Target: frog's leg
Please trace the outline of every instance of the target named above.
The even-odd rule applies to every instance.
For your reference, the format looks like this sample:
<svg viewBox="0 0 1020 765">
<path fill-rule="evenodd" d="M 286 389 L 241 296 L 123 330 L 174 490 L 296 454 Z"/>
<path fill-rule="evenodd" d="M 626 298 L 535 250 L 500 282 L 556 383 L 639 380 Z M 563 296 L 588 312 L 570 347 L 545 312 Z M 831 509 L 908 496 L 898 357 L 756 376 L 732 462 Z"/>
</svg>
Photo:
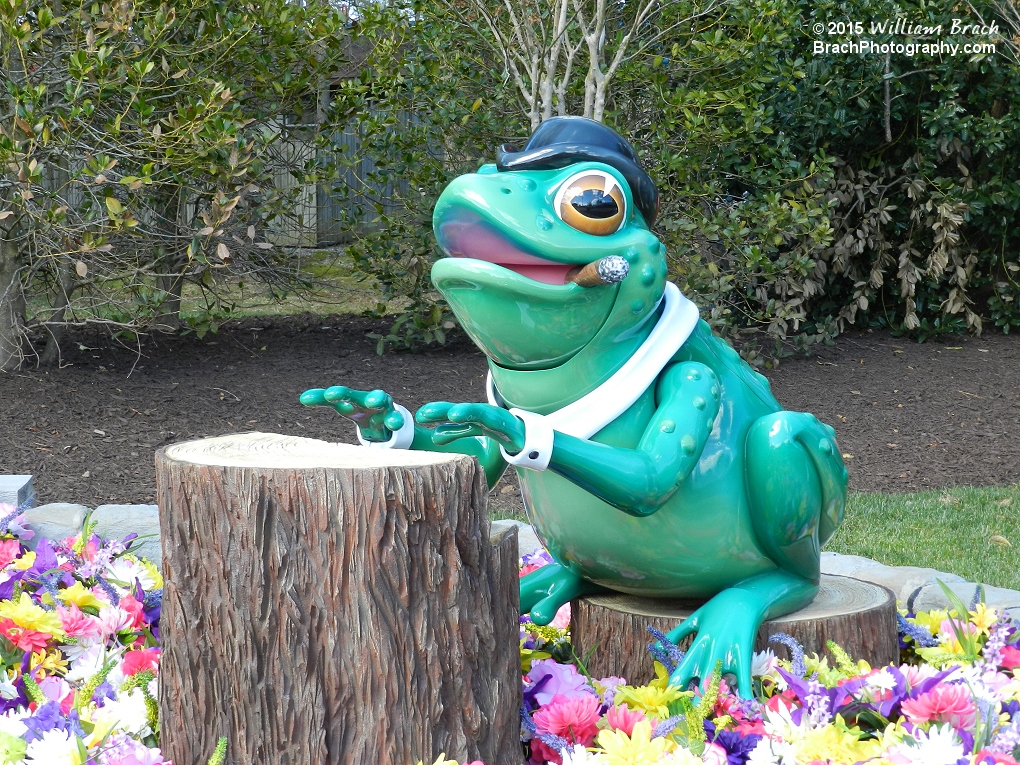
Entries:
<svg viewBox="0 0 1020 765">
<path fill-rule="evenodd" d="M 534 624 L 545 625 L 551 622 L 560 607 L 574 598 L 605 592 L 605 588 L 588 581 L 560 564 L 554 563 L 542 567 L 528 574 L 520 580 L 520 610 L 523 615 L 529 613 Z"/>
<path fill-rule="evenodd" d="M 847 474 L 833 437 L 834 431 L 809 414 L 781 411 L 762 417 L 751 426 L 746 442 L 746 475 L 752 524 L 761 547 L 776 564 L 779 570 L 759 574 L 719 593 L 667 636 L 675 643 L 696 632 L 696 637 L 670 679 L 684 687 L 694 678 L 705 679 L 721 659 L 724 672 L 735 674 L 741 695 L 750 696 L 750 665 L 754 640 L 762 621 L 795 611 L 811 602 L 818 590 L 820 549 L 841 522 L 846 498 Z"/>
</svg>

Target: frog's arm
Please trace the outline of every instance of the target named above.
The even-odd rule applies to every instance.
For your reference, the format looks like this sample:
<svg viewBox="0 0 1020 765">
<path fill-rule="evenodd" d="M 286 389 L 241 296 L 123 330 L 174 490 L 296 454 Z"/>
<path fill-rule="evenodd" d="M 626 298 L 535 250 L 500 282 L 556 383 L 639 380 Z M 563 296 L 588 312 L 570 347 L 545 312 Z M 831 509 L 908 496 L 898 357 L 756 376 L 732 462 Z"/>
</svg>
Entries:
<svg viewBox="0 0 1020 765">
<path fill-rule="evenodd" d="M 657 389 L 658 407 L 645 430 L 636 449 L 626 449 L 584 440 L 558 432 L 554 433 L 552 453 L 548 468 L 621 510 L 634 516 L 647 516 L 657 511 L 690 475 L 700 458 L 710 433 L 719 408 L 719 385 L 714 372 L 707 366 L 698 362 L 683 362 L 668 367 L 660 377 Z"/>
</svg>

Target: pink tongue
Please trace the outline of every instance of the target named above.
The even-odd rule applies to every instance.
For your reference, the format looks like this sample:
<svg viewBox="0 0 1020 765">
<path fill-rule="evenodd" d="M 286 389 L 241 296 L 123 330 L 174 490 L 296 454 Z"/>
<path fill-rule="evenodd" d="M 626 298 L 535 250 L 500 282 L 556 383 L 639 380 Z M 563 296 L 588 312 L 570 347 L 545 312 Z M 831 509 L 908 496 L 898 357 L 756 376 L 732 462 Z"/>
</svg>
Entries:
<svg viewBox="0 0 1020 765">
<path fill-rule="evenodd" d="M 541 258 L 525 252 L 484 225 L 479 225 L 473 221 L 449 220 L 442 224 L 441 233 L 445 248 L 452 257 L 463 257 L 487 261 L 504 267 L 532 280 L 550 284 L 563 285 L 565 281 L 566 274 L 573 266 Z"/>
</svg>

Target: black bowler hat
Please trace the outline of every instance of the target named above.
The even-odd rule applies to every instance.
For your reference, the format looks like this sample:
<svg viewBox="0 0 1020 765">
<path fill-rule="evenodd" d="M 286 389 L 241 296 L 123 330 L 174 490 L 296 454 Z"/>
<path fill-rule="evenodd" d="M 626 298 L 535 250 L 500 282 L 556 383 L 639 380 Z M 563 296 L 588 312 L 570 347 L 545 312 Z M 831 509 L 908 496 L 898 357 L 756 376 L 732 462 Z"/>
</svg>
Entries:
<svg viewBox="0 0 1020 765">
<path fill-rule="evenodd" d="M 635 152 L 628 142 L 612 129 L 594 120 L 575 116 L 564 116 L 549 118 L 537 128 L 522 151 L 516 151 L 506 143 L 497 151 L 497 168 L 501 171 L 529 169 L 559 169 L 584 160 L 604 163 L 618 170 L 628 182 L 637 205 L 648 226 L 652 226 L 658 211 L 658 191 L 652 179 L 640 166 Z"/>
</svg>

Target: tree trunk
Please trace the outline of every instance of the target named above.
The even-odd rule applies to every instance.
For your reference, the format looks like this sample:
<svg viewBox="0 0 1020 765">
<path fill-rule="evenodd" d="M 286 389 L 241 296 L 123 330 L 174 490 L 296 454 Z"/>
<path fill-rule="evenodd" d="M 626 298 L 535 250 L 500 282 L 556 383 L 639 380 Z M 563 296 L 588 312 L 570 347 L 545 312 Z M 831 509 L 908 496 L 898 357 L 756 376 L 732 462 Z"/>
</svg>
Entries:
<svg viewBox="0 0 1020 765">
<path fill-rule="evenodd" d="M 827 641 L 834 641 L 855 660 L 863 659 L 873 666 L 881 666 L 898 661 L 899 653 L 895 598 L 887 588 L 845 577 L 823 575 L 818 597 L 804 609 L 764 623 L 758 632 L 755 650 L 761 651 L 768 647 L 783 658 L 787 650 L 783 645 L 768 642 L 769 636 L 779 633 L 791 634 L 810 653 L 825 654 Z M 676 601 L 645 599 L 621 594 L 585 598 L 572 602 L 572 635 L 575 653 L 582 658 L 594 651 L 585 666 L 593 677 L 622 676 L 632 684 L 642 684 L 654 679 L 653 660 L 646 646 L 654 640 L 646 629 L 651 625 L 666 634 L 689 616 L 698 605 Z"/>
<path fill-rule="evenodd" d="M 64 341 L 66 334 L 66 329 L 62 324 L 56 323 L 65 321 L 67 309 L 70 303 L 70 297 L 75 287 L 75 276 L 74 267 L 69 257 L 62 257 L 55 263 L 56 275 L 56 281 L 53 297 L 53 306 L 47 321 L 55 323 L 46 326 L 49 334 L 39 362 L 43 366 L 59 366 L 61 345 Z"/>
<path fill-rule="evenodd" d="M 183 764 L 206 762 L 220 736 L 230 739 L 227 761 L 233 765 L 375 764 L 412 765 L 419 760 L 430 763 L 442 752 L 463 762 L 481 758 L 487 765 L 520 764 L 517 556 L 515 532 L 490 543 L 483 473 L 473 459 L 457 455 L 373 449 L 258 433 L 220 437 L 170 446 L 157 453 L 156 464 L 165 578 L 160 698 L 163 755 Z"/>
<path fill-rule="evenodd" d="M 21 282 L 21 250 L 20 243 L 14 235 L 0 235 L 0 371 L 12 371 L 20 368 L 23 360 L 24 324 L 25 305 L 23 288 Z"/>
</svg>

